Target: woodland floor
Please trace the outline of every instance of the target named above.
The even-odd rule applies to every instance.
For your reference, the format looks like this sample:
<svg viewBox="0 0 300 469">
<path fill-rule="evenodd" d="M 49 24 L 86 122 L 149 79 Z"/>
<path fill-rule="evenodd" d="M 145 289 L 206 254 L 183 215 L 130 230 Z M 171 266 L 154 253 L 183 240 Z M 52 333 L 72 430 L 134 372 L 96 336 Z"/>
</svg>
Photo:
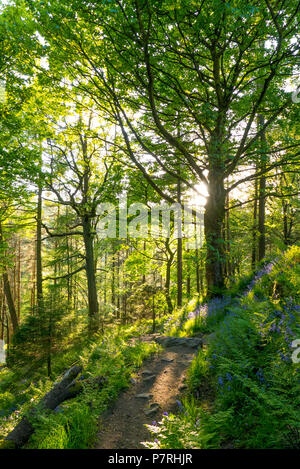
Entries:
<svg viewBox="0 0 300 469">
<path fill-rule="evenodd" d="M 178 405 L 175 401 L 180 399 L 185 389 L 185 374 L 197 350 L 184 346 L 177 345 L 165 349 L 160 353 L 144 362 L 143 366 L 138 372 L 131 387 L 122 393 L 112 408 L 103 415 L 99 423 L 99 431 L 96 449 L 135 449 L 144 448 L 141 442 L 150 440 L 151 436 L 145 425 L 160 420 L 164 412 L 174 412 L 178 410 Z M 154 338 L 146 337 L 142 340 L 150 340 Z"/>
</svg>

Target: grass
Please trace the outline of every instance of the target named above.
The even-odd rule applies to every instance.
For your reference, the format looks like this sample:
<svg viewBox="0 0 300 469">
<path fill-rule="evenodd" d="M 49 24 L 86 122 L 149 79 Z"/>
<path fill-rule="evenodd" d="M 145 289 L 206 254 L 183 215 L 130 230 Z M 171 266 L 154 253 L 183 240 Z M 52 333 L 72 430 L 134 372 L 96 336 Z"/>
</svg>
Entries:
<svg viewBox="0 0 300 469">
<path fill-rule="evenodd" d="M 295 246 L 280 256 L 269 270 L 269 264 L 235 284 L 225 297 L 202 304 L 197 297 L 171 316 L 165 316 L 157 319 L 157 332 L 175 336 L 209 335 L 210 339 L 192 362 L 188 375 L 188 391 L 183 401 L 178 403 L 178 414 L 164 416 L 161 422 L 149 426 L 154 438 L 144 446 L 154 449 L 198 448 L 202 449 L 232 447 L 237 448 L 300 448 L 299 425 L 300 418 L 299 377 L 300 365 L 291 361 L 293 339 L 299 338 L 300 248 Z M 83 378 L 102 376 L 106 378 L 105 385 L 99 390 L 98 385 L 85 384 L 83 393 L 76 398 L 64 403 L 53 411 L 41 412 L 34 422 L 35 432 L 26 448 L 49 449 L 85 449 L 93 446 L 97 433 L 99 417 L 119 394 L 130 383 L 130 379 L 146 358 L 159 350 L 156 344 L 129 340 L 151 331 L 152 321 L 143 321 L 132 326 L 112 327 L 109 332 L 85 343 L 80 342 L 74 347 L 54 357 L 53 366 L 53 379 L 48 379 L 42 372 L 35 370 L 28 378 L 21 368 L 1 368 L 0 373 L 0 414 L 2 418 L 0 433 L 3 437 L 14 427 L 20 417 L 53 386 L 54 379 L 59 378 L 65 370 L 75 363 L 83 365 Z"/>
<path fill-rule="evenodd" d="M 244 448 L 300 448 L 300 417 L 299 376 L 300 366 L 292 361 L 292 341 L 300 336 L 299 326 L 300 268 L 300 247 L 293 246 L 279 257 L 270 268 L 269 263 L 247 279 L 252 287 L 245 292 L 248 283 L 241 282 L 239 288 L 235 285 L 225 298 L 197 308 L 187 318 L 180 331 L 191 335 L 198 331 L 212 334 L 207 346 L 202 349 L 192 363 L 189 371 L 187 396 L 176 415 L 165 415 L 161 422 L 150 427 L 154 441 L 147 442 L 146 446 L 159 449 L 178 448 L 221 448 L 225 447 Z"/>
<path fill-rule="evenodd" d="M 93 446 L 97 433 L 99 417 L 119 394 L 121 390 L 127 387 L 133 374 L 149 356 L 158 351 L 158 346 L 154 343 L 147 343 L 136 340 L 133 344 L 128 340 L 133 336 L 137 337 L 148 330 L 148 323 L 139 323 L 134 326 L 115 328 L 111 331 L 86 344 L 72 353 L 68 352 L 65 356 L 59 356 L 54 362 L 55 375 L 57 379 L 63 370 L 76 363 L 83 366 L 83 378 L 102 376 L 106 378 L 104 386 L 99 390 L 98 386 L 85 384 L 83 393 L 76 398 L 62 404 L 53 411 L 42 411 L 33 422 L 35 431 L 26 448 L 45 449 L 85 449 Z M 20 417 L 40 398 L 53 386 L 53 381 L 37 373 L 29 385 L 16 370 L 3 369 L 0 373 L 0 408 L 3 416 L 0 428 L 0 433 L 3 438 L 15 425 Z"/>
</svg>

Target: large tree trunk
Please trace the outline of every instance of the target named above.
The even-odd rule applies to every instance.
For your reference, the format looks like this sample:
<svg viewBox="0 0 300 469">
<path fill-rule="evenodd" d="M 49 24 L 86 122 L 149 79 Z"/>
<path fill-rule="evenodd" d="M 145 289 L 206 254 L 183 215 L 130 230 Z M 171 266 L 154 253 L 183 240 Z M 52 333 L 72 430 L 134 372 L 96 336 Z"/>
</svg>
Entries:
<svg viewBox="0 0 300 469">
<path fill-rule="evenodd" d="M 209 196 L 206 204 L 204 216 L 204 227 L 207 251 L 206 262 L 206 270 L 207 292 L 208 296 L 219 295 L 224 288 L 224 263 L 225 259 L 224 252 L 223 226 L 225 214 L 225 209 L 226 193 L 224 185 L 224 180 L 222 176 L 217 176 L 214 171 L 210 171 L 208 189 Z"/>
<path fill-rule="evenodd" d="M 85 249 L 86 266 L 86 270 L 88 290 L 89 323 L 90 332 L 96 331 L 98 327 L 99 304 L 98 302 L 96 282 L 95 267 L 94 250 L 92 229 L 91 220 L 89 216 L 82 217 L 83 233 Z"/>
</svg>

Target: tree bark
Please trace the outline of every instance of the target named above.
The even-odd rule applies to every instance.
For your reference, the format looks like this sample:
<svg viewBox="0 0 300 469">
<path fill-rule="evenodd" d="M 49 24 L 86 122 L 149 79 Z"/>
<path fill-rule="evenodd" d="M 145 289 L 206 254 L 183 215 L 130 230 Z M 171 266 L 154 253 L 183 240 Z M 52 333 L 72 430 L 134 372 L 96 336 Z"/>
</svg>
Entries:
<svg viewBox="0 0 300 469">
<path fill-rule="evenodd" d="M 200 295 L 201 288 L 200 287 L 200 275 L 199 258 L 199 250 L 200 249 L 196 248 L 196 257 L 195 261 L 196 267 L 196 290 L 198 295 Z"/>
<path fill-rule="evenodd" d="M 258 227 L 259 236 L 258 251 L 258 260 L 261 261 L 265 256 L 266 248 L 265 225 L 265 196 L 266 180 L 265 176 L 260 177 L 259 188 L 259 204 Z"/>
<path fill-rule="evenodd" d="M 7 268 L 5 264 L 2 268 L 3 270 L 2 274 L 3 282 L 3 288 L 6 299 L 7 304 L 14 335 L 17 332 L 19 324 L 18 323 L 18 317 L 13 298 L 13 296 L 10 283 Z M 0 222 L 0 242 L 3 242 L 3 236 L 1 220 Z"/>
<path fill-rule="evenodd" d="M 188 272 L 187 277 L 187 286 L 186 284 L 187 290 L 187 299 L 190 300 L 191 294 L 191 277 L 190 272 Z"/>
<path fill-rule="evenodd" d="M 98 327 L 99 304 L 98 302 L 96 282 L 94 253 L 93 238 L 92 230 L 91 221 L 90 217 L 86 215 L 82 217 L 83 234 L 85 249 L 86 269 L 88 292 L 89 323 L 89 328 L 90 332 L 95 332 Z"/>
<path fill-rule="evenodd" d="M 259 235 L 258 244 L 258 260 L 261 261 L 265 257 L 266 251 L 265 221 L 265 215 L 266 193 L 266 176 L 262 175 L 259 180 L 259 187 L 258 216 L 258 231 Z M 260 164 L 260 170 L 264 170 L 266 166 L 266 153 L 265 155 L 266 147 L 266 136 L 264 131 L 261 137 L 262 154 Z M 261 115 L 258 116 L 259 123 L 259 127 L 262 128 L 264 124 L 264 117 Z"/>
<path fill-rule="evenodd" d="M 252 262 L 251 260 L 252 269 L 254 270 L 256 266 L 257 254 L 257 204 L 258 190 L 258 186 L 257 177 L 255 180 L 255 191 L 254 200 L 253 215 L 253 219 L 252 246 Z"/>
<path fill-rule="evenodd" d="M 229 199 L 229 195 L 227 192 L 226 199 L 226 227 L 225 231 L 226 237 L 226 275 L 229 281 L 232 273 L 231 260 L 231 242 L 230 221 L 230 214 L 229 209 L 230 203 Z"/>
<path fill-rule="evenodd" d="M 171 314 L 173 310 L 172 300 L 171 299 L 170 295 L 170 291 L 171 271 L 171 267 L 173 260 L 173 258 L 169 258 L 167 262 L 166 271 L 165 291 L 165 295 L 167 303 L 168 309 L 168 313 Z"/>
<path fill-rule="evenodd" d="M 38 312 L 43 311 L 43 289 L 42 266 L 42 189 L 39 185 L 38 194 L 37 215 L 36 238 L 36 284 L 37 304 Z"/>
<path fill-rule="evenodd" d="M 208 296 L 212 296 L 220 294 L 224 288 L 224 251 L 223 226 L 225 214 L 225 208 L 226 194 L 224 184 L 224 180 L 222 176 L 218 176 L 214 171 L 210 171 L 208 188 L 209 196 L 206 204 L 204 216 L 204 227 L 207 251 L 206 260 L 206 272 L 207 292 Z"/>
</svg>

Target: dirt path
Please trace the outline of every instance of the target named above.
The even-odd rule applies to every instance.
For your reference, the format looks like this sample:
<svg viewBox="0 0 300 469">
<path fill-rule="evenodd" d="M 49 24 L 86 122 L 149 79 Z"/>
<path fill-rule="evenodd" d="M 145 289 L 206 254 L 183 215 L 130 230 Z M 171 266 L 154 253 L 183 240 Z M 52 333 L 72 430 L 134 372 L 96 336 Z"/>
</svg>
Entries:
<svg viewBox="0 0 300 469">
<path fill-rule="evenodd" d="M 176 400 L 181 398 L 185 387 L 184 380 L 187 369 L 196 352 L 193 348 L 181 345 L 168 346 L 164 351 L 144 362 L 144 366 L 140 369 L 134 384 L 126 391 L 121 394 L 113 408 L 104 415 L 100 421 L 97 449 L 133 449 L 144 448 L 140 443 L 150 439 L 150 435 L 144 424 L 151 424 L 154 420 L 159 421 L 162 416 L 163 412 L 173 412 L 179 409 Z"/>
</svg>

